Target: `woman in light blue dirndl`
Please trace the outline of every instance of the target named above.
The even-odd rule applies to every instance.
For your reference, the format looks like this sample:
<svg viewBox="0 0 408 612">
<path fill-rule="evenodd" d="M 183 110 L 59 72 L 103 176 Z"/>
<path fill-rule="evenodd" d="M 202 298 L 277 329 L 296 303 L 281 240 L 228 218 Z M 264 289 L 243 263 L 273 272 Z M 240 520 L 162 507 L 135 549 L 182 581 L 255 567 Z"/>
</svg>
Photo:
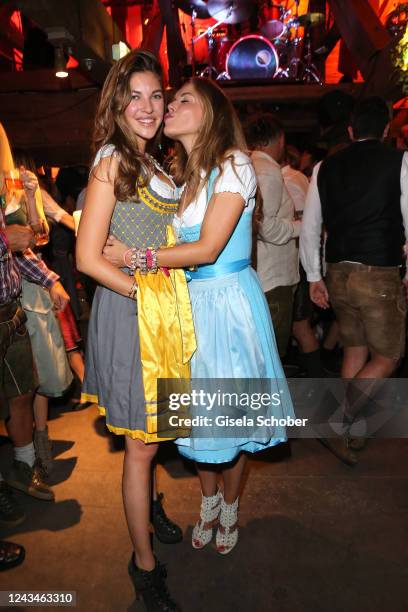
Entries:
<svg viewBox="0 0 408 612">
<path fill-rule="evenodd" d="M 278 396 L 279 401 L 267 408 L 265 416 L 280 420 L 293 415 L 293 407 L 280 361 L 268 307 L 256 273 L 251 266 L 253 216 L 256 211 L 256 177 L 250 159 L 245 153 L 246 145 L 234 109 L 223 93 L 212 81 L 195 78 L 178 91 L 165 118 L 165 134 L 177 141 L 173 170 L 176 180 L 186 183 L 174 228 L 179 239 L 178 246 L 157 250 L 157 264 L 166 267 L 192 267 L 187 273 L 197 344 L 197 349 L 191 360 L 192 389 L 197 381 L 208 381 L 208 389 L 216 388 L 220 379 L 252 379 L 254 389 L 265 388 L 265 378 L 271 395 Z M 202 490 L 200 519 L 193 529 L 192 546 L 200 549 L 211 541 L 214 523 L 219 522 L 216 538 L 217 551 L 223 554 L 229 553 L 238 541 L 237 518 L 239 489 L 247 452 L 255 453 L 286 441 L 286 429 L 281 424 L 237 430 L 237 435 L 219 435 L 213 422 L 198 434 L 194 425 L 189 438 L 176 439 L 180 454 L 196 462 Z M 222 492 L 217 487 L 217 474 L 213 465 L 219 463 L 225 486 Z"/>
</svg>

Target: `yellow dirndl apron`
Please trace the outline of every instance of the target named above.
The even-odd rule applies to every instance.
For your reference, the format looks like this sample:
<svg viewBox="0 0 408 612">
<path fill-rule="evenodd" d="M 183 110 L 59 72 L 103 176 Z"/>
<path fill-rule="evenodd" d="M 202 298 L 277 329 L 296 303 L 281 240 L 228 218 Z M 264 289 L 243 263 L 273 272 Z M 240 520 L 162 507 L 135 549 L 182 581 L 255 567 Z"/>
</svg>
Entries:
<svg viewBox="0 0 408 612">
<path fill-rule="evenodd" d="M 163 441 L 189 435 L 190 431 L 185 428 L 169 427 L 168 390 L 169 385 L 172 391 L 188 392 L 190 388 L 190 360 L 196 349 L 196 343 L 192 313 L 186 278 L 183 269 L 173 269 L 165 270 L 159 269 L 157 273 L 143 275 L 136 269 L 135 276 L 138 285 L 137 298 L 137 323 L 139 327 L 139 338 L 145 405 L 145 428 L 132 430 L 106 423 L 108 429 L 117 435 L 127 435 L 134 439 L 139 439 L 146 443 Z M 100 405 L 98 396 L 87 393 L 81 393 L 81 401 L 91 401 L 97 403 L 100 415 L 106 416 L 106 408 Z M 166 229 L 166 247 L 173 247 L 176 242 L 172 226 L 168 225 Z M 171 383 L 161 388 L 162 398 L 158 397 L 158 379 L 172 379 Z M 179 379 L 178 383 L 174 384 L 174 379 Z"/>
<path fill-rule="evenodd" d="M 137 300 L 141 363 L 146 406 L 146 442 L 161 441 L 183 435 L 179 430 L 173 434 L 168 432 L 168 420 L 166 416 L 166 398 L 158 398 L 157 379 L 190 379 L 190 360 L 196 349 L 196 341 L 190 300 L 184 271 L 180 269 L 170 269 L 166 271 L 160 269 L 156 274 L 142 274 L 137 269 L 134 276 L 138 284 Z M 167 247 L 175 246 L 175 239 L 172 226 L 167 226 Z M 188 430 L 183 433 L 188 436 Z M 165 436 L 167 431 L 170 437 Z"/>
</svg>

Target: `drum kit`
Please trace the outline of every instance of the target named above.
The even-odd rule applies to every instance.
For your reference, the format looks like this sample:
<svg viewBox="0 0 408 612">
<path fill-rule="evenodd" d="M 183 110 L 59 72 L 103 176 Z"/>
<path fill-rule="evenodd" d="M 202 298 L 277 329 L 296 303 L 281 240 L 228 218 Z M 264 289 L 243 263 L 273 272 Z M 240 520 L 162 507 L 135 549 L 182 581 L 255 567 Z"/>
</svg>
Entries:
<svg viewBox="0 0 408 612">
<path fill-rule="evenodd" d="M 191 55 L 192 73 L 221 80 L 271 79 L 281 81 L 313 82 L 322 84 L 321 75 L 312 60 L 311 30 L 316 26 L 325 23 L 325 16 L 320 13 L 308 13 L 299 15 L 299 0 L 293 0 L 289 9 L 286 1 L 284 6 L 270 1 L 262 2 L 257 6 L 259 31 L 240 37 L 231 33 L 231 26 L 236 26 L 251 19 L 254 9 L 254 2 L 250 0 L 178 0 L 178 7 L 191 16 Z M 207 52 L 206 65 L 197 71 L 197 51 L 202 40 L 206 41 Z M 196 19 L 215 19 L 209 27 L 198 33 Z"/>
</svg>

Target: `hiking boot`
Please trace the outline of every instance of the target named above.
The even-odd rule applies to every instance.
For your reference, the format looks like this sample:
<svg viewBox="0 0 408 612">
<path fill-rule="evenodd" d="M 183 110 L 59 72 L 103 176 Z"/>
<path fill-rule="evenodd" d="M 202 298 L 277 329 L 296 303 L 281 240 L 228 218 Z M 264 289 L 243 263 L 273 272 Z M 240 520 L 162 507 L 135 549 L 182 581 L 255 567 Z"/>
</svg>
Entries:
<svg viewBox="0 0 408 612">
<path fill-rule="evenodd" d="M 6 482 L 12 487 L 38 499 L 49 501 L 54 501 L 55 497 L 54 493 L 50 487 L 41 480 L 39 463 L 37 461 L 32 468 L 27 463 L 15 460 L 10 471 Z"/>
</svg>

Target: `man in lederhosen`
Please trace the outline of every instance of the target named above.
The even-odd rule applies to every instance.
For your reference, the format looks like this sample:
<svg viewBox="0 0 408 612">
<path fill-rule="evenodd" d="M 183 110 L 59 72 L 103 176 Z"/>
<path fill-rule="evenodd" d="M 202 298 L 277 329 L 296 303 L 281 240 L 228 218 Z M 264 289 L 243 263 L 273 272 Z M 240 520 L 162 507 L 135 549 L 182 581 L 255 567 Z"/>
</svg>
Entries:
<svg viewBox="0 0 408 612">
<path fill-rule="evenodd" d="M 49 290 L 52 298 L 57 307 L 61 308 L 69 299 L 58 280 L 58 276 L 47 268 L 29 249 L 35 245 L 34 235 L 30 227 L 18 225 L 6 226 L 4 212 L 5 198 L 0 196 L 0 392 L 0 418 L 6 422 L 7 430 L 14 447 L 14 462 L 6 484 L 0 471 L 0 525 L 13 526 L 21 523 L 25 517 L 24 513 L 15 502 L 9 485 L 39 499 L 52 501 L 55 497 L 52 489 L 41 480 L 33 446 L 33 421 L 32 400 L 37 384 L 29 336 L 24 323 L 26 319 L 25 314 L 19 302 L 21 290 L 21 277 L 41 285 Z M 25 553 L 23 547 L 12 542 L 0 541 L 0 570 L 8 569 L 22 563 Z"/>
</svg>

